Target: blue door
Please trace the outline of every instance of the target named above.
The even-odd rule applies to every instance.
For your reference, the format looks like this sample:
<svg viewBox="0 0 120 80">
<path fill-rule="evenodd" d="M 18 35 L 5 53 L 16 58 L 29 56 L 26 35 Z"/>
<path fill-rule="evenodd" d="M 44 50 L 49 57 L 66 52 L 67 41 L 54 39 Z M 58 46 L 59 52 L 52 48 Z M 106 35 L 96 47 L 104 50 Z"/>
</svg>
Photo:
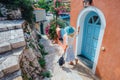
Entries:
<svg viewBox="0 0 120 80">
<path fill-rule="evenodd" d="M 94 12 L 89 12 L 91 13 L 88 13 L 85 19 L 84 27 L 83 32 L 83 38 L 82 43 L 81 54 L 87 58 L 92 61 L 94 61 L 96 50 L 98 42 L 99 35 L 100 31 L 100 27 L 101 23 L 99 16 Z"/>
</svg>

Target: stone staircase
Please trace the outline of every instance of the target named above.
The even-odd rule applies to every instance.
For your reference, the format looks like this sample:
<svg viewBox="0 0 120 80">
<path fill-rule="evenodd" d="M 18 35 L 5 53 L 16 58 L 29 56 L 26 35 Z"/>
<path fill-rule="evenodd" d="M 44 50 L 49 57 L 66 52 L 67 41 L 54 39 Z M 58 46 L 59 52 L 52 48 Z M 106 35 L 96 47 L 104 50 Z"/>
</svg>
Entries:
<svg viewBox="0 0 120 80">
<path fill-rule="evenodd" d="M 24 21 L 22 20 L 9 20 L 11 21 L 5 20 L 7 21 L 0 21 L 0 80 L 22 80 L 20 66 L 20 61 L 22 57 L 22 52 L 23 54 L 24 47 L 26 43 L 25 42 L 24 35 L 22 27 L 24 23 Z"/>
</svg>

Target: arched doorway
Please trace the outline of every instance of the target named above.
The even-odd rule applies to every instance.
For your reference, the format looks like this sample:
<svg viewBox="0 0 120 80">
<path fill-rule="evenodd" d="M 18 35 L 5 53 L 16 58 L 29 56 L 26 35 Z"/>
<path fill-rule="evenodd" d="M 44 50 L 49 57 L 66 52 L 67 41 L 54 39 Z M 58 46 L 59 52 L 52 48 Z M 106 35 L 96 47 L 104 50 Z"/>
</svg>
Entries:
<svg viewBox="0 0 120 80">
<path fill-rule="evenodd" d="M 98 14 L 92 11 L 88 13 L 85 18 L 83 32 L 82 46 L 81 51 L 81 55 L 85 56 L 86 58 L 93 62 L 94 62 L 95 54 L 97 47 L 98 40 L 100 29 L 101 22 L 99 16 L 97 15 Z"/>
<path fill-rule="evenodd" d="M 76 54 L 78 55 L 82 55 L 86 57 L 91 61 L 93 62 L 92 72 L 95 73 L 96 68 L 99 56 L 101 46 L 104 33 L 106 25 L 105 17 L 104 16 L 102 12 L 102 11 L 95 7 L 91 6 L 90 6 L 86 8 L 85 8 L 81 11 L 80 12 L 79 17 L 78 15 L 77 25 L 77 29 L 80 25 L 80 32 L 76 40 Z M 90 35 L 90 39 L 89 37 Z M 90 54 L 92 55 L 89 55 Z"/>
</svg>

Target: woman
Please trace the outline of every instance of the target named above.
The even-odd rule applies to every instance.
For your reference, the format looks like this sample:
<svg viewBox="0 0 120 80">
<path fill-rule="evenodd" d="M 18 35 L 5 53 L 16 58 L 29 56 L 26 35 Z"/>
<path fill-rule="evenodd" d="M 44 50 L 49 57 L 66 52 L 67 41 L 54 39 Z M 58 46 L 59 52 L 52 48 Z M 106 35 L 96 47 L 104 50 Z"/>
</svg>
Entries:
<svg viewBox="0 0 120 80">
<path fill-rule="evenodd" d="M 76 36 L 75 29 L 72 27 L 69 26 L 65 28 L 66 33 L 65 37 L 66 36 L 65 42 L 66 40 L 65 44 L 66 43 L 65 49 L 64 53 L 65 51 L 65 60 L 67 63 L 68 61 L 70 65 L 74 65 L 73 61 L 75 60 L 76 64 L 78 63 L 78 59 L 75 58 L 75 55 L 73 46 L 74 40 Z M 79 32 L 79 27 L 78 29 L 78 34 Z"/>
</svg>

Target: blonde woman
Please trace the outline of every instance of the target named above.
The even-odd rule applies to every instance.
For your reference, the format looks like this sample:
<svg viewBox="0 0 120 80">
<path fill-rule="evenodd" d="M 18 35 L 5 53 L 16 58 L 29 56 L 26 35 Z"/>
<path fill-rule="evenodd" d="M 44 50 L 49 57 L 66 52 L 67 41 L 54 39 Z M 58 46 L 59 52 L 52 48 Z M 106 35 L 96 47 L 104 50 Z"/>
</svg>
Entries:
<svg viewBox="0 0 120 80">
<path fill-rule="evenodd" d="M 78 27 L 78 32 L 76 35 L 75 29 L 73 27 L 69 26 L 65 28 L 66 34 L 65 33 L 66 40 L 65 38 L 66 43 L 65 41 L 66 44 L 64 52 L 65 52 L 65 60 L 67 63 L 68 61 L 70 65 L 74 65 L 73 61 L 77 62 L 76 63 L 77 65 L 78 61 L 78 60 L 75 56 L 74 49 L 73 45 L 74 47 L 73 42 L 74 44 L 74 40 L 76 36 L 79 32 L 79 28 Z"/>
</svg>

